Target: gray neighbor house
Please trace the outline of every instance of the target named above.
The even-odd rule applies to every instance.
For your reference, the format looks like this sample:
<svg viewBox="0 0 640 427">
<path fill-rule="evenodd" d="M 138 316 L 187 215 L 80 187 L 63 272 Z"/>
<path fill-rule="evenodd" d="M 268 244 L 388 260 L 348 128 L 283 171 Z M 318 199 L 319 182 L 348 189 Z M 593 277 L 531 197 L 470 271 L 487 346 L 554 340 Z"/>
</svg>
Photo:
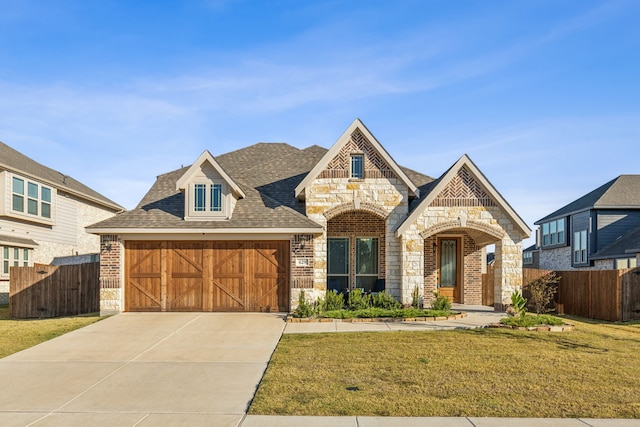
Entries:
<svg viewBox="0 0 640 427">
<path fill-rule="evenodd" d="M 535 245 L 527 248 L 523 251 L 523 267 L 563 271 L 595 269 L 604 270 L 633 268 L 640 265 L 640 175 L 621 175 L 554 212 L 535 222 L 538 227 Z"/>
</svg>

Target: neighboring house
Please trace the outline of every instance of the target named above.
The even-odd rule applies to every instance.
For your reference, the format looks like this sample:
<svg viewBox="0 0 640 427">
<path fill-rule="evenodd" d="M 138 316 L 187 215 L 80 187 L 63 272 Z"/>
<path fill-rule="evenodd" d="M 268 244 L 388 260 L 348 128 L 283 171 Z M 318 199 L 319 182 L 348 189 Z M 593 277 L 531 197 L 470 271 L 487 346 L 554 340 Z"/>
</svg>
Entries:
<svg viewBox="0 0 640 427">
<path fill-rule="evenodd" d="M 523 250 L 523 268 L 538 269 L 540 264 L 540 253 L 539 248 L 537 244 L 534 244 Z"/>
<path fill-rule="evenodd" d="M 87 225 L 113 216 L 124 209 L 114 202 L 72 178 L 38 163 L 3 143 L 0 142 L 0 262 L 0 304 L 8 301 L 10 267 L 16 266 L 30 266 L 36 263 L 49 264 L 57 257 L 87 256 L 92 254 L 96 260 L 100 249 L 100 239 L 84 230 Z"/>
<path fill-rule="evenodd" d="M 557 270 L 588 269 L 620 269 L 638 266 L 636 251 L 640 245 L 640 175 L 622 175 L 536 222 L 539 227 L 537 243 L 539 248 L 540 258 L 539 267 L 543 269 Z"/>
<path fill-rule="evenodd" d="M 315 145 L 301 150 L 283 143 L 261 143 L 216 157 L 205 151 L 192 165 L 158 176 L 156 182 L 135 209 L 90 226 L 87 231 L 102 235 L 101 278 L 102 311 L 288 311 L 296 306 L 300 290 L 313 298 L 324 295 L 327 289 L 337 290 L 359 288 L 369 291 L 385 290 L 407 305 L 416 286 L 428 303 L 437 289 L 461 304 L 482 304 L 482 276 L 486 245 L 496 244 L 495 297 L 497 310 L 508 305 L 512 291 L 521 284 L 521 241 L 530 234 L 528 227 L 465 154 L 437 180 L 398 165 L 360 120 L 355 120 L 329 150 Z"/>
</svg>

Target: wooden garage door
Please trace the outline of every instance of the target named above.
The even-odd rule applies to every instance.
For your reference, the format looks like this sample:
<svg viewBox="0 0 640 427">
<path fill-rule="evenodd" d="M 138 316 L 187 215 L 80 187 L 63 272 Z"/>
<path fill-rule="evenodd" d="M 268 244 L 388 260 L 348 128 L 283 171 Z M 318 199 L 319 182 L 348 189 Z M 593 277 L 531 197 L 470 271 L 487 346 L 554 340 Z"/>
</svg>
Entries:
<svg viewBox="0 0 640 427">
<path fill-rule="evenodd" d="M 125 304 L 126 311 L 289 311 L 289 241 L 237 241 L 211 242 L 127 242 L 125 246 L 126 251 Z"/>
</svg>

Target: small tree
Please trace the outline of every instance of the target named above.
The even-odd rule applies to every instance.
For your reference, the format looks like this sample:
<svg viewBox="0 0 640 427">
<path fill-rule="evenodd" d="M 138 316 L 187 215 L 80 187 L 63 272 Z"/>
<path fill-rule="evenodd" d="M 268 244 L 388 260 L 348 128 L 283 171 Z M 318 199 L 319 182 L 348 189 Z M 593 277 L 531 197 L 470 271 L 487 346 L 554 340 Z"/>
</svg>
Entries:
<svg viewBox="0 0 640 427">
<path fill-rule="evenodd" d="M 416 286 L 413 291 L 412 294 L 412 304 L 411 304 L 414 309 L 420 309 L 420 290 L 418 286 Z"/>
<path fill-rule="evenodd" d="M 550 303 L 553 301 L 558 289 L 558 285 L 560 278 L 555 272 L 550 272 L 531 282 L 526 288 L 530 296 L 529 301 L 534 307 L 537 314 L 545 313 L 553 310 Z"/>
</svg>

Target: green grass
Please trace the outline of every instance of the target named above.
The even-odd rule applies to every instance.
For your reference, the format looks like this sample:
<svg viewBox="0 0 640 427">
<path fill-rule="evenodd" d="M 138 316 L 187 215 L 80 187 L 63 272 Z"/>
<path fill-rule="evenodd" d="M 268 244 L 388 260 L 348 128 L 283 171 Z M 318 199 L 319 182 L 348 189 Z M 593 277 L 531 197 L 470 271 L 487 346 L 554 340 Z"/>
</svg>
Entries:
<svg viewBox="0 0 640 427">
<path fill-rule="evenodd" d="M 517 316 L 504 318 L 500 320 L 500 323 L 510 326 L 526 327 L 530 327 L 542 325 L 557 326 L 564 324 L 564 322 L 561 318 L 554 316 L 541 314 L 543 315 L 527 315 L 523 317 Z"/>
<path fill-rule="evenodd" d="M 576 328 L 574 332 L 546 333 L 499 329 L 464 330 L 458 331 L 306 334 L 284 335 L 274 354 L 250 408 L 250 414 L 408 416 L 547 417 L 632 418 L 640 418 L 640 359 L 640 323 L 617 324 L 571 319 Z"/>
<path fill-rule="evenodd" d="M 4 357 L 33 346 L 71 331 L 95 322 L 101 319 L 97 314 L 83 315 L 79 316 L 45 319 L 13 320 L 9 318 L 9 309 L 8 305 L 0 305 L 0 358 Z"/>
</svg>

